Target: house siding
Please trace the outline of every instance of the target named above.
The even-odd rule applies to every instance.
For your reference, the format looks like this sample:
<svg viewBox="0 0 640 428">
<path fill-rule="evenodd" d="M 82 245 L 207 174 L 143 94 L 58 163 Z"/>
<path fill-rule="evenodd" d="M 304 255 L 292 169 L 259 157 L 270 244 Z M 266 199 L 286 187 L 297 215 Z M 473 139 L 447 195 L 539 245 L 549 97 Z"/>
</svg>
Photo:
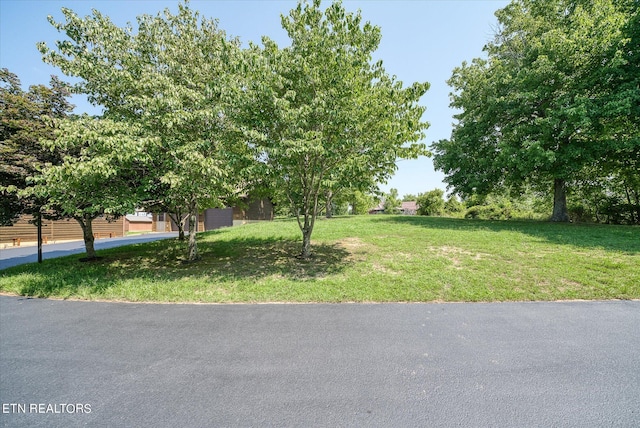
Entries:
<svg viewBox="0 0 640 428">
<path fill-rule="evenodd" d="M 233 207 L 233 220 L 239 220 L 254 221 L 265 220 L 269 221 L 274 219 L 274 208 L 272 203 L 269 199 L 265 198 L 263 199 L 259 199 L 249 202 L 246 207 Z"/>
<path fill-rule="evenodd" d="M 83 236 L 82 229 L 76 220 L 49 220 L 43 219 L 42 234 L 44 239 L 48 241 L 75 240 L 82 240 Z M 37 227 L 33 224 L 29 222 L 34 218 L 29 215 L 24 215 L 12 226 L 0 227 L 0 244 L 12 244 L 14 239 L 17 238 L 24 242 L 33 242 L 37 241 Z M 101 237 L 121 237 L 124 233 L 124 216 L 118 219 L 109 223 L 105 218 L 97 218 L 92 223 L 93 232 Z"/>
<path fill-rule="evenodd" d="M 213 208 L 207 209 L 199 213 L 198 218 L 198 227 L 197 231 L 204 231 L 213 230 L 253 221 L 273 220 L 274 216 L 273 205 L 269 199 L 259 199 L 253 201 L 242 207 Z M 178 230 L 177 226 L 168 214 L 156 214 L 153 214 L 153 220 L 152 231 L 161 231 L 164 225 L 167 230 L 174 231 Z M 185 225 L 185 232 L 188 232 L 188 219 Z M 165 218 L 166 222 L 161 221 L 160 218 Z"/>
<path fill-rule="evenodd" d="M 209 230 L 219 229 L 220 228 L 233 226 L 233 208 L 224 208 L 222 209 L 208 209 L 204 211 L 204 230 L 208 231 Z"/>
<path fill-rule="evenodd" d="M 127 215 L 125 218 L 125 232 L 152 232 L 153 220 L 149 217 L 143 216 Z"/>
</svg>

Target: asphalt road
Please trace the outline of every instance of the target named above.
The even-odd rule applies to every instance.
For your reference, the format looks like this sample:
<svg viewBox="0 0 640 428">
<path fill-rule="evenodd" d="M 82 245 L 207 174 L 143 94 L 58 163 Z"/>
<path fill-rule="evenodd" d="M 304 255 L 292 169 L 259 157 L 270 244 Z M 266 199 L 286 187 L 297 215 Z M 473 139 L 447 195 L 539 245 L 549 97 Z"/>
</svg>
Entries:
<svg viewBox="0 0 640 428">
<path fill-rule="evenodd" d="M 0 249 L 0 270 L 17 265 L 37 262 L 37 246 L 25 246 L 23 247 L 11 247 Z M 111 248 L 121 246 L 177 237 L 177 232 L 169 233 L 153 233 L 123 237 L 95 240 L 94 246 L 96 250 Z M 73 241 L 63 243 L 43 245 L 43 260 L 75 254 L 81 254 L 85 252 L 84 241 Z"/>
<path fill-rule="evenodd" d="M 209 305 L 168 305 L 56 301 L 0 296 L 0 425 L 7 427 L 261 427 L 266 426 L 291 427 L 639 427 L 640 421 L 640 301 L 473 304 Z"/>
</svg>

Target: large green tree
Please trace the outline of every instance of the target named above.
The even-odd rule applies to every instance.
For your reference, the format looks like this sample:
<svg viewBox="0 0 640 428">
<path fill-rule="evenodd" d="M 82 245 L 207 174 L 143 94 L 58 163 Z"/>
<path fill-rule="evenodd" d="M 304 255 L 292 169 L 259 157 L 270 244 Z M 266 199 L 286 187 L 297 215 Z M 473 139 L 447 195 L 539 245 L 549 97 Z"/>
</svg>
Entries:
<svg viewBox="0 0 640 428">
<path fill-rule="evenodd" d="M 251 63 L 255 78 L 247 87 L 244 120 L 252 131 L 252 140 L 260 154 L 258 159 L 264 167 L 264 175 L 272 185 L 282 191 L 297 217 L 302 236 L 302 259 L 311 256 L 311 236 L 322 199 L 345 189 L 370 191 L 373 183 L 387 180 L 396 169 L 396 158 L 413 158 L 424 152 L 424 145 L 418 143 L 428 125 L 420 119 L 425 108 L 418 105 L 418 101 L 428 88 L 428 83 L 415 83 L 408 87 L 386 73 L 380 61 L 373 64 L 372 55 L 379 45 L 381 33 L 378 27 L 362 22 L 360 13 L 347 13 L 339 1 L 322 11 L 319 0 L 312 3 L 302 2 L 286 16 L 282 16 L 282 25 L 291 40 L 290 46 L 281 49 L 271 40 L 263 38 L 264 48 L 254 47 Z"/>
<path fill-rule="evenodd" d="M 6 69 L 0 69 L 0 225 L 12 225 L 21 214 L 32 214 L 38 222 L 42 206 L 47 200 L 33 197 L 19 196 L 31 186 L 30 179 L 36 175 L 48 164 L 58 164 L 62 161 L 60 153 L 45 149 L 42 142 L 53 138 L 55 120 L 65 117 L 73 111 L 73 105 L 67 100 L 70 95 L 69 88 L 57 78 L 52 77 L 49 86 L 34 85 L 24 92 L 18 76 Z"/>
<path fill-rule="evenodd" d="M 151 137 L 157 144 L 148 146 L 149 162 L 144 173 L 147 182 L 141 185 L 148 191 L 143 203 L 149 206 L 176 207 L 189 213 L 188 261 L 198 258 L 196 239 L 196 215 L 200 209 L 222 205 L 227 199 L 245 189 L 239 183 L 247 182 L 239 177 L 249 158 L 248 147 L 233 137 L 237 134 L 225 111 L 240 81 L 236 72 L 240 53 L 238 41 L 227 37 L 214 20 L 203 18 L 185 2 L 178 5 L 178 13 L 174 15 L 168 10 L 155 16 L 145 15 L 138 17 L 136 32 L 131 25 L 122 28 L 117 26 L 107 17 L 94 10 L 92 15 L 82 18 L 68 9 L 63 9 L 66 22 L 49 21 L 68 38 L 58 42 L 55 49 L 39 45 L 45 61 L 61 68 L 64 73 L 82 79 L 75 89 L 88 95 L 90 101 L 105 108 L 105 118 L 119 122 L 136 124 L 144 135 Z M 113 149 L 124 151 L 124 146 Z"/>
<path fill-rule="evenodd" d="M 630 64 L 630 54 L 637 55 L 637 48 L 630 45 L 630 22 L 637 17 L 637 2 L 610 0 L 515 0 L 497 13 L 499 28 L 494 40 L 485 46 L 486 58 L 478 58 L 455 69 L 449 83 L 454 89 L 451 106 L 460 110 L 451 138 L 433 143 L 435 167 L 445 172 L 447 183 L 461 195 L 482 194 L 508 187 L 517 190 L 526 185 L 553 190 L 554 197 L 552 221 L 567 221 L 567 187 L 579 177 L 585 169 L 634 152 L 629 146 L 637 145 L 637 117 L 630 116 L 632 102 L 638 102 L 638 79 L 629 81 L 629 66 L 637 72 L 637 63 Z M 624 85 L 625 93 L 617 93 Z"/>
</svg>

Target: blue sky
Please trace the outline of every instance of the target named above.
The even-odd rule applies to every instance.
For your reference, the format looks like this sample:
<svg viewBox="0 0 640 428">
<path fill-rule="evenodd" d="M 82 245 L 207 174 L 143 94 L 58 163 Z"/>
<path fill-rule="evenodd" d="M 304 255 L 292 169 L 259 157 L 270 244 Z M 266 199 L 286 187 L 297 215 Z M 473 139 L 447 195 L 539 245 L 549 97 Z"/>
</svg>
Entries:
<svg viewBox="0 0 640 428">
<path fill-rule="evenodd" d="M 342 2 L 348 11 L 361 10 L 363 20 L 382 27 L 382 41 L 374 59 L 382 59 L 388 73 L 396 76 L 408 85 L 416 81 L 428 81 L 432 86 L 420 102 L 428 108 L 423 118 L 431 124 L 423 141 L 427 144 L 450 136 L 453 112 L 449 107 L 449 88 L 446 83 L 454 67 L 482 55 L 482 48 L 492 37 L 497 21 L 493 13 L 510 2 L 503 0 L 412 0 L 373 0 L 365 1 L 347 0 Z M 167 8 L 177 11 L 177 0 L 0 0 L 0 66 L 18 75 L 25 89 L 31 84 L 48 84 L 51 74 L 62 76 L 58 70 L 43 63 L 36 47 L 37 42 L 44 41 L 50 46 L 63 37 L 46 21 L 49 14 L 57 20 L 62 20 L 61 8 L 66 6 L 82 16 L 89 15 L 94 8 L 107 15 L 119 26 L 132 22 L 135 28 L 136 16 L 143 14 L 155 14 Z M 280 16 L 296 6 L 297 1 L 243 0 L 191 0 L 190 6 L 209 18 L 216 18 L 228 35 L 239 37 L 242 42 L 259 42 L 264 34 L 284 46 L 288 45 L 287 36 L 280 24 Z M 446 189 L 442 173 L 434 170 L 431 159 L 423 157 L 419 159 L 398 161 L 398 170 L 393 178 L 380 188 L 385 191 L 392 187 L 397 188 L 401 196 L 408 193 L 416 194 L 436 188 Z M 82 99 L 74 99 L 77 112 L 99 113 Z M 323 1 L 323 8 L 331 3 Z"/>
</svg>

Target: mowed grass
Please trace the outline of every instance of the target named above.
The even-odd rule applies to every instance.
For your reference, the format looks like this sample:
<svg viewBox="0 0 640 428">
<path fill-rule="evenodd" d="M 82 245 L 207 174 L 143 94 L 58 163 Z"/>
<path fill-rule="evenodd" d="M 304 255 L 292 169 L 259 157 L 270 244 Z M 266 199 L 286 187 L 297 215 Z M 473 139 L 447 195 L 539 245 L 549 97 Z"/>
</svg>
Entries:
<svg viewBox="0 0 640 428">
<path fill-rule="evenodd" d="M 0 271 L 0 291 L 28 296 L 74 299 L 150 302 L 430 302 L 563 300 L 570 299 L 640 299 L 640 228 L 623 226 L 556 224 L 542 222 L 490 221 L 397 216 L 360 216 L 317 221 L 313 237 L 314 258 L 306 261 L 295 258 L 300 249 L 300 233 L 295 221 L 283 220 L 220 230 L 197 235 L 201 259 L 197 263 L 183 264 L 186 243 L 175 240 L 162 241 L 101 251 L 102 260 L 80 264 L 78 255 Z"/>
</svg>

